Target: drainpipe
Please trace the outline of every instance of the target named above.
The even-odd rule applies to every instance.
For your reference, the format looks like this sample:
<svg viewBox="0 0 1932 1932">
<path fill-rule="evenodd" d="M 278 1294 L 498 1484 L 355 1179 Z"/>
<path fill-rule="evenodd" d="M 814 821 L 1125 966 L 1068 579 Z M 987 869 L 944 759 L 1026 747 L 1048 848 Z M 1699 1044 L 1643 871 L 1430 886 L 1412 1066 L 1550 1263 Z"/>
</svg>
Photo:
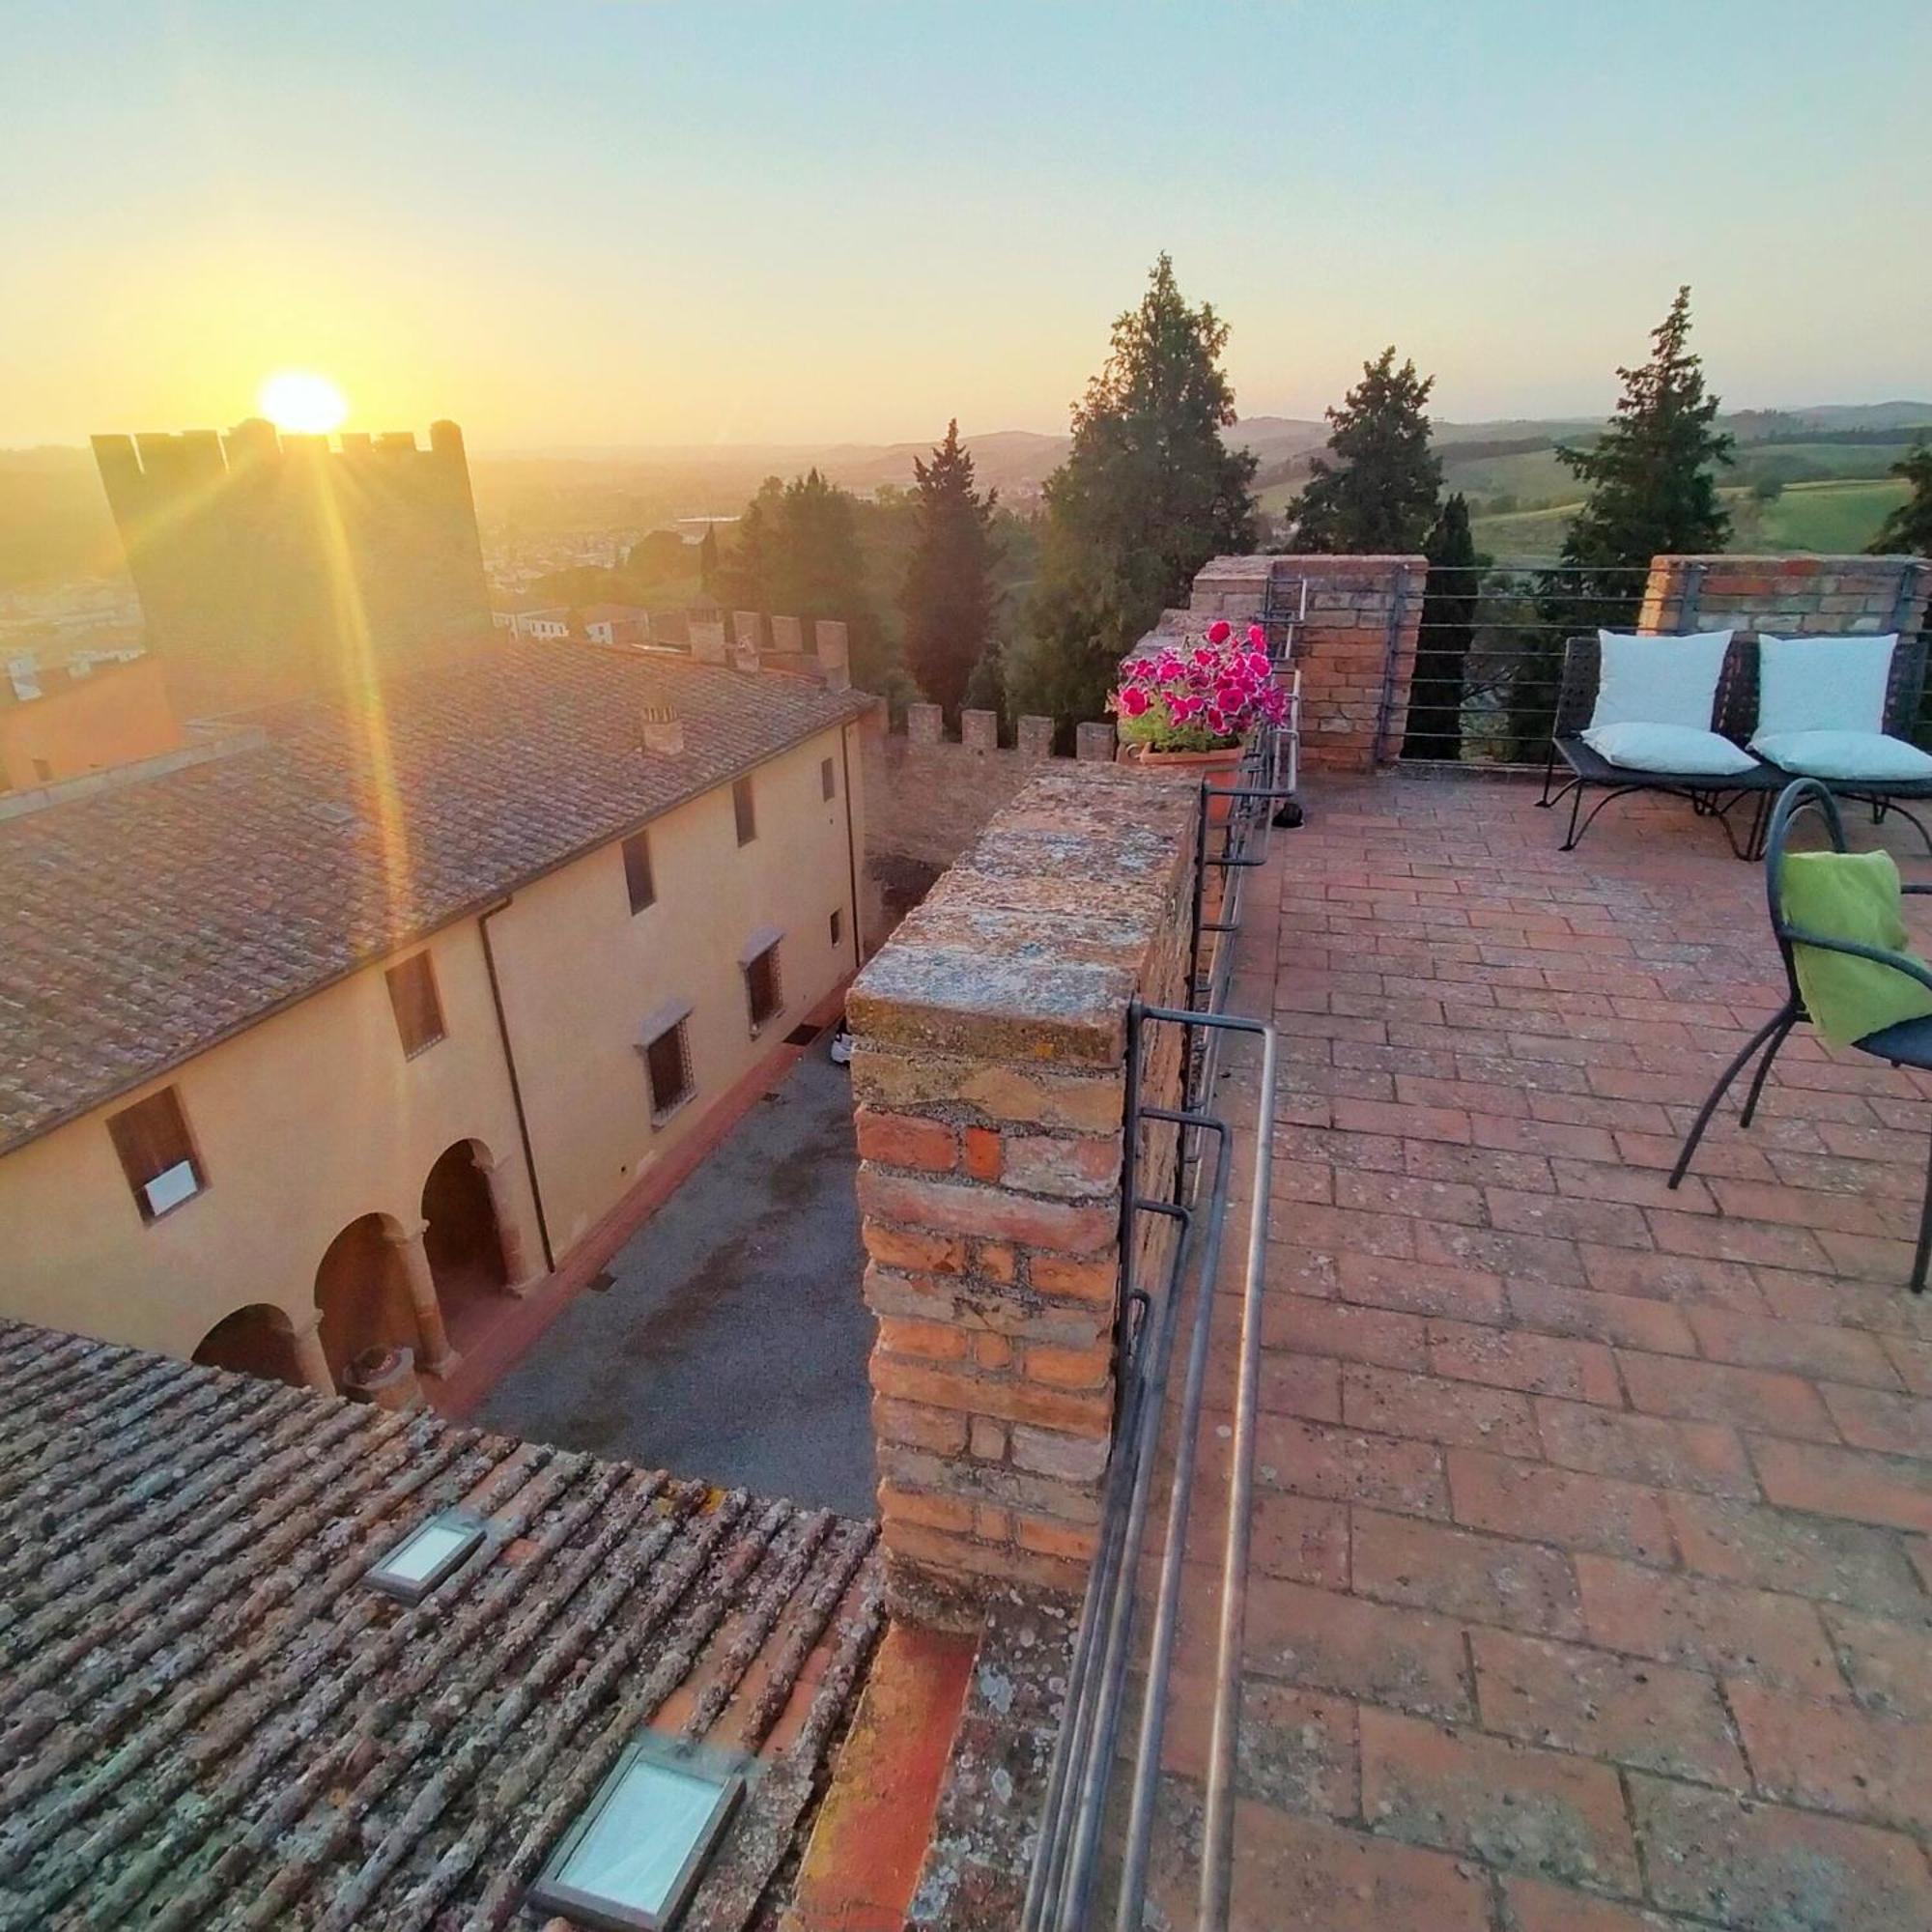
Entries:
<svg viewBox="0 0 1932 1932">
<path fill-rule="evenodd" d="M 850 911 L 855 972 L 861 969 L 864 963 L 856 865 L 856 851 L 852 803 L 851 771 L 849 753 L 850 733 L 854 726 L 848 723 L 840 727 L 840 753 L 848 850 L 848 879 L 851 904 Z"/>
<path fill-rule="evenodd" d="M 485 909 L 479 916 L 477 923 L 497 1027 L 547 1271 L 554 1271 L 556 1265 L 534 1154 L 533 1146 L 506 1014 L 490 930 L 489 921 L 514 903 L 512 895 Z"/>
</svg>

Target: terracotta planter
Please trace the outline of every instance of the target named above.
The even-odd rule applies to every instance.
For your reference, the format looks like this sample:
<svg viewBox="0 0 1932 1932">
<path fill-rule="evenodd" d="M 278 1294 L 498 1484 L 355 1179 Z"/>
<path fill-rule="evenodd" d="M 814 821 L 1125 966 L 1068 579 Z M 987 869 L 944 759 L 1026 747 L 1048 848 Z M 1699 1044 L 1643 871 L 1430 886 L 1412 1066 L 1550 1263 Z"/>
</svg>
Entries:
<svg viewBox="0 0 1932 1932">
<path fill-rule="evenodd" d="M 1244 748 L 1237 746 L 1200 752 L 1158 752 L 1143 746 L 1122 743 L 1120 748 L 1120 761 L 1137 764 L 1150 769 L 1170 770 L 1196 781 L 1218 786 L 1232 785 L 1237 777 Z M 1226 797 L 1208 800 L 1208 823 L 1215 826 L 1227 823 L 1234 801 Z"/>
</svg>

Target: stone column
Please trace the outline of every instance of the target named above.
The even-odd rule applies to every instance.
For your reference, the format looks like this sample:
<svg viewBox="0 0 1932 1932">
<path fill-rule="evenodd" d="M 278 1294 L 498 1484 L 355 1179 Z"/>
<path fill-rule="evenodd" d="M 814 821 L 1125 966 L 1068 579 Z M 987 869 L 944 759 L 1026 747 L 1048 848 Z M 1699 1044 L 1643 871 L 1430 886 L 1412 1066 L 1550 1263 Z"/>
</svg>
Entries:
<svg viewBox="0 0 1932 1932">
<path fill-rule="evenodd" d="M 520 1296 L 530 1293 L 541 1277 L 541 1269 L 531 1268 L 522 1224 L 519 1218 L 513 1179 L 518 1166 L 507 1152 L 489 1163 L 476 1163 L 488 1188 L 509 1292 Z"/>
<path fill-rule="evenodd" d="M 936 703 L 920 701 L 910 703 L 907 708 L 907 737 L 910 745 L 932 746 L 941 743 L 943 719 L 942 708 Z"/>
<path fill-rule="evenodd" d="M 814 625 L 815 653 L 827 689 L 841 690 L 851 687 L 849 628 L 843 620 L 818 619 Z"/>
<path fill-rule="evenodd" d="M 849 994 L 867 1303 L 880 1321 L 870 1370 L 889 1591 L 895 1614 L 963 1628 L 1014 1580 L 1077 1594 L 1094 1553 L 1115 1414 L 1125 1109 L 1125 1017 L 1133 998 L 1174 1005 L 1186 982 L 1193 793 L 1186 785 L 1095 764 L 1036 777 L 867 966 Z M 1172 1105 L 1179 1093 L 1178 1041 L 1151 1055 L 1147 1097 Z M 1150 1133 L 1141 1180 L 1156 1196 L 1171 1176 Z M 1165 1223 L 1136 1229 L 1136 1256 L 1164 1235 Z"/>
<path fill-rule="evenodd" d="M 1043 760 L 1051 756 L 1054 733 L 1054 721 L 1050 718 L 1029 715 L 1020 718 L 1017 723 L 1017 743 L 1021 757 Z"/>
<path fill-rule="evenodd" d="M 304 1318 L 292 1321 L 290 1338 L 296 1366 L 303 1384 L 325 1393 L 333 1394 L 337 1392 L 335 1380 L 329 1369 L 320 1336 L 320 1312 L 313 1310 Z"/>
<path fill-rule="evenodd" d="M 966 709 L 961 712 L 962 744 L 969 751 L 981 753 L 998 751 L 998 713 L 988 709 Z"/>
<path fill-rule="evenodd" d="M 1115 727 L 1109 720 L 1081 722 L 1076 727 L 1076 758 L 1084 762 L 1112 762 L 1115 753 Z"/>
<path fill-rule="evenodd" d="M 449 1344 L 424 1240 L 428 1223 L 419 1221 L 413 1227 L 384 1232 L 384 1238 L 397 1252 L 402 1263 L 420 1340 L 423 1368 L 429 1373 L 445 1376 L 460 1359 Z"/>
</svg>

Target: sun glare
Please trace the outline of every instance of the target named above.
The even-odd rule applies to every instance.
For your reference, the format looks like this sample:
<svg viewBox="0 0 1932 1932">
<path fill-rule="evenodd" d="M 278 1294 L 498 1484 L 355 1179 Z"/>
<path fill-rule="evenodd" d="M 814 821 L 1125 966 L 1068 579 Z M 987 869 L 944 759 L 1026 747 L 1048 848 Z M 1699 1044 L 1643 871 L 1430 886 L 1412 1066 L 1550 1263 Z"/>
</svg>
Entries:
<svg viewBox="0 0 1932 1932">
<path fill-rule="evenodd" d="M 258 410 L 281 430 L 308 434 L 327 434 L 338 428 L 348 416 L 348 402 L 339 387 L 327 378 L 312 371 L 283 370 L 265 378 L 258 394 Z"/>
</svg>

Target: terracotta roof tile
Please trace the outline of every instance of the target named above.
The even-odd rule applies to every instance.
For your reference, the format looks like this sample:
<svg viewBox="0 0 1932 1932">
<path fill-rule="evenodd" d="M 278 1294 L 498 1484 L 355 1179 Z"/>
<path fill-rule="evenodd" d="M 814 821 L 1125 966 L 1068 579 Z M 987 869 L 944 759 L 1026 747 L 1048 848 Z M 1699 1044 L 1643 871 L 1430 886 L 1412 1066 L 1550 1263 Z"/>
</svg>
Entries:
<svg viewBox="0 0 1932 1932">
<path fill-rule="evenodd" d="M 621 1748 L 641 1726 L 753 1755 L 752 1785 L 682 1923 L 694 1930 L 746 1925 L 793 1850 L 838 1731 L 862 1683 L 881 1616 L 873 1526 L 469 1430 L 425 1413 L 397 1415 L 126 1349 L 0 1321 L 0 1926 L 310 1927 L 503 1926 L 519 1920 L 524 1889 Z M 405 1605 L 362 1581 L 367 1567 L 426 1516 L 460 1502 L 490 1517 L 493 1538 L 418 1605 Z"/>
<path fill-rule="evenodd" d="M 0 822 L 0 1150 L 164 1070 L 276 1008 L 726 781 L 800 740 L 868 708 L 872 699 L 781 673 L 750 674 L 669 656 L 492 639 L 464 662 L 395 678 L 353 699 L 313 700 L 263 715 L 264 743 Z M 673 705 L 685 724 L 685 753 L 661 757 L 641 751 L 637 712 L 645 703 Z"/>
</svg>

